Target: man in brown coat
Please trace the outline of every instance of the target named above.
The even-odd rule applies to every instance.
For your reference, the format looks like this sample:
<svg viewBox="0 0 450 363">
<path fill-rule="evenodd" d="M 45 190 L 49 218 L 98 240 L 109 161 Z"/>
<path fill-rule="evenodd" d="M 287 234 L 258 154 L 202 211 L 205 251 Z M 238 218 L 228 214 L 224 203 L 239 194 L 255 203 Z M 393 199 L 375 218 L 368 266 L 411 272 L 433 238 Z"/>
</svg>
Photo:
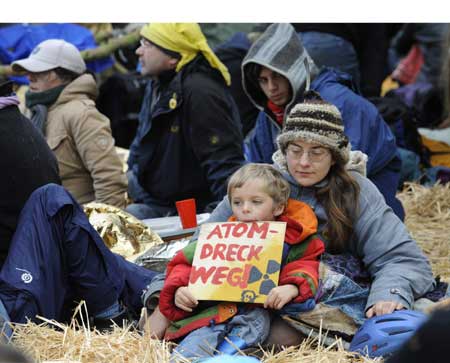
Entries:
<svg viewBox="0 0 450 363">
<path fill-rule="evenodd" d="M 63 40 L 49 39 L 37 45 L 28 58 L 12 62 L 13 69 L 17 72 L 26 73 L 31 84 L 26 96 L 26 104 L 32 113 L 31 118 L 35 126 L 42 131 L 50 147 L 57 157 L 63 186 L 82 204 L 94 201 L 105 203 L 123 208 L 126 204 L 127 179 L 124 173 L 121 161 L 115 150 L 109 120 L 96 109 L 95 102 L 97 95 L 97 89 L 94 77 L 86 72 L 86 66 L 79 52 L 75 46 Z"/>
</svg>

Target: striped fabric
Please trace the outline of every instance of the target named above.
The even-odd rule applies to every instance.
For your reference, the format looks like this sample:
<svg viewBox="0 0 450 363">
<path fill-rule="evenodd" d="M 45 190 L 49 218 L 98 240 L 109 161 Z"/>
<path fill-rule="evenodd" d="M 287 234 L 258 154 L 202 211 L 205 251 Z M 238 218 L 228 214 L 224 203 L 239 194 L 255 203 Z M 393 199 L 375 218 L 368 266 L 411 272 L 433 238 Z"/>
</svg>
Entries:
<svg viewBox="0 0 450 363">
<path fill-rule="evenodd" d="M 344 132 L 344 127 L 339 110 L 333 105 L 323 101 L 315 91 L 310 91 L 305 94 L 305 101 L 294 106 L 286 120 L 284 128 L 277 138 L 278 145 L 281 151 L 285 151 L 289 143 L 297 139 L 300 139 L 320 144 L 330 149 L 346 163 L 349 158 L 350 147 L 348 139 Z"/>
</svg>

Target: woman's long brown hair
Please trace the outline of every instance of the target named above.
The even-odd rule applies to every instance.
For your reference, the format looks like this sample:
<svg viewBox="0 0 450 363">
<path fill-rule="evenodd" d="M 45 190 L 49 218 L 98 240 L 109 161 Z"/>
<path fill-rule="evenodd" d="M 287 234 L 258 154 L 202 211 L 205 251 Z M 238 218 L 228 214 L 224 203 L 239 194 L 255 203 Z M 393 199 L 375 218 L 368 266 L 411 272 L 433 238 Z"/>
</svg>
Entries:
<svg viewBox="0 0 450 363">
<path fill-rule="evenodd" d="M 360 187 L 354 178 L 348 173 L 343 164 L 338 161 L 331 167 L 328 176 L 329 183 L 317 191 L 317 196 L 319 201 L 324 207 L 328 217 L 327 223 L 324 233 L 324 237 L 328 240 L 327 251 L 333 253 L 343 252 L 346 250 L 354 229 L 353 222 L 358 213 Z"/>
</svg>

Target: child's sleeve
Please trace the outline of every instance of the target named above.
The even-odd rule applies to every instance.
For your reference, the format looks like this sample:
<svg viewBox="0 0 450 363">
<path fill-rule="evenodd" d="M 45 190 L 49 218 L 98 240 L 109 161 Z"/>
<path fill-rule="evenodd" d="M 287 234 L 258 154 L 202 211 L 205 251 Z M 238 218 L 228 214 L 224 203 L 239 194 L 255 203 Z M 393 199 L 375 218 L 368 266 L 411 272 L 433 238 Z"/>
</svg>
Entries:
<svg viewBox="0 0 450 363">
<path fill-rule="evenodd" d="M 169 263 L 166 272 L 166 277 L 163 288 L 160 294 L 160 299 L 159 304 L 160 310 L 165 317 L 172 321 L 176 321 L 184 318 L 192 314 L 176 307 L 174 300 L 176 291 L 180 287 L 188 285 L 192 264 L 193 257 L 196 248 L 197 242 L 193 242 L 177 253 Z"/>
<path fill-rule="evenodd" d="M 299 293 L 297 297 L 291 302 L 298 303 L 303 302 L 308 299 L 314 297 L 317 291 L 318 286 L 319 268 L 319 257 L 325 250 L 324 243 L 317 235 L 313 235 L 301 243 L 297 245 L 292 246 L 289 252 L 286 265 L 281 270 L 279 281 L 279 285 L 293 284 L 298 287 Z"/>
</svg>

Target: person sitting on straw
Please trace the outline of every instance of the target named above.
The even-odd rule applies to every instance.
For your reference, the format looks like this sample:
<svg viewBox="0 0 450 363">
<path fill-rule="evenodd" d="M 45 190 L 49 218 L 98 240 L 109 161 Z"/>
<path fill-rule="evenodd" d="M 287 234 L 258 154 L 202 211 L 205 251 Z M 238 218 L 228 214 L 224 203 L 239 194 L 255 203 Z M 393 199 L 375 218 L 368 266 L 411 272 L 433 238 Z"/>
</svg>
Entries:
<svg viewBox="0 0 450 363">
<path fill-rule="evenodd" d="M 228 220 L 245 222 L 262 221 L 281 221 L 287 223 L 284 247 L 285 253 L 282 258 L 279 285 L 270 290 L 263 307 L 254 304 L 218 303 L 212 307 L 210 302 L 199 302 L 189 289 L 188 284 L 197 242 L 193 242 L 177 253 L 168 266 L 164 287 L 160 295 L 160 310 L 170 320 L 175 322 L 166 332 L 165 338 L 171 340 L 183 338 L 174 351 L 173 355 L 181 355 L 187 358 L 209 357 L 216 350 L 223 352 L 237 351 L 234 347 L 242 349 L 263 343 L 268 336 L 271 318 L 269 309 L 280 310 L 288 303 L 298 303 L 298 308 L 303 311 L 312 310 L 315 305 L 314 299 L 318 286 L 318 275 L 319 257 L 324 251 L 324 244 L 317 234 L 317 219 L 311 208 L 305 203 L 289 199 L 290 186 L 279 171 L 269 164 L 247 164 L 236 171 L 230 179 L 228 186 L 228 198 L 234 215 Z M 220 310 L 226 310 L 230 312 L 225 318 Z M 224 340 L 226 335 L 230 342 Z"/>
</svg>

